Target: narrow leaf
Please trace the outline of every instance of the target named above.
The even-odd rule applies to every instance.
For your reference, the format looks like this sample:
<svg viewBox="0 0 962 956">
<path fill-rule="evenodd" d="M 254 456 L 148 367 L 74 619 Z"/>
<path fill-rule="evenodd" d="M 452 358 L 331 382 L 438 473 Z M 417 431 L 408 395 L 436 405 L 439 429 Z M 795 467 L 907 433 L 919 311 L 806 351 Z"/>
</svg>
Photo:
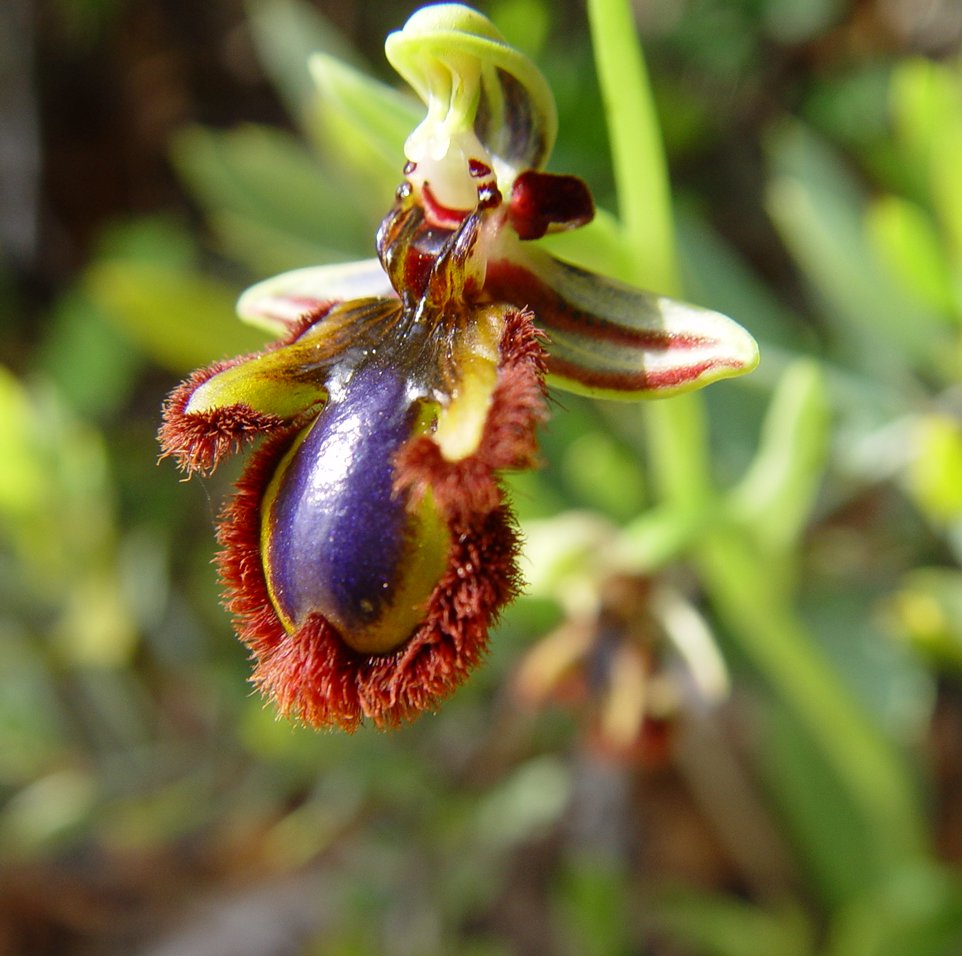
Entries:
<svg viewBox="0 0 962 956">
<path fill-rule="evenodd" d="M 748 518 L 757 535 L 769 549 L 783 551 L 790 549 L 805 526 L 823 473 L 828 452 L 830 410 L 825 383 L 818 367 L 813 361 L 799 360 L 785 371 L 772 399 L 764 422 L 757 454 L 743 480 L 733 493 L 732 500 L 737 510 Z"/>
</svg>

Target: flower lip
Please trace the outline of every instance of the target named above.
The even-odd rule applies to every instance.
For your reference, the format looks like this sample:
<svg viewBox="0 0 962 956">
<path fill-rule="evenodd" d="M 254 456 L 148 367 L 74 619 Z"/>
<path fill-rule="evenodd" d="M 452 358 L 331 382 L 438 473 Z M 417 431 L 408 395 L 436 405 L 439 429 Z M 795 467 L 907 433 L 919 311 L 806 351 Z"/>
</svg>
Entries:
<svg viewBox="0 0 962 956">
<path fill-rule="evenodd" d="M 391 500 L 415 514 L 433 500 L 445 527 L 446 562 L 411 634 L 396 647 L 353 647 L 334 623 L 307 601 L 297 622 L 284 622 L 275 609 L 279 579 L 263 546 L 264 515 L 275 512 L 277 474 L 299 453 L 295 429 L 269 438 L 251 459 L 222 517 L 218 537 L 223 547 L 218 560 L 228 608 L 236 617 L 237 632 L 256 660 L 253 681 L 276 704 L 280 713 L 319 727 L 334 725 L 353 731 L 365 718 L 384 728 L 412 718 L 453 693 L 485 655 L 490 625 L 518 591 L 518 541 L 513 518 L 504 501 L 497 475 L 501 469 L 533 465 L 535 424 L 544 418 L 542 342 L 527 313 L 489 305 L 483 314 L 501 333 L 495 358 L 482 349 L 479 358 L 498 362 L 498 375 L 479 445 L 458 461 L 445 460 L 432 440 L 434 432 L 415 428 L 391 458 Z M 378 409 L 386 410 L 389 447 L 405 434 L 406 415 L 393 410 L 402 388 L 394 366 L 377 357 L 357 367 L 320 416 L 329 416 L 327 431 L 337 430 L 337 417 L 351 418 L 351 408 L 337 409 L 338 402 L 350 402 L 349 390 L 356 387 L 368 419 L 376 422 Z M 308 534 L 302 537 L 301 557 L 314 562 L 330 538 Z M 349 488 L 343 509 L 338 495 L 314 503 L 343 512 L 343 533 L 354 518 Z M 385 501 L 380 479 L 384 458 L 376 455 L 373 503 Z M 382 527 L 374 543 L 375 552 L 392 535 Z M 371 543 L 354 539 L 340 543 L 341 551 Z"/>
</svg>

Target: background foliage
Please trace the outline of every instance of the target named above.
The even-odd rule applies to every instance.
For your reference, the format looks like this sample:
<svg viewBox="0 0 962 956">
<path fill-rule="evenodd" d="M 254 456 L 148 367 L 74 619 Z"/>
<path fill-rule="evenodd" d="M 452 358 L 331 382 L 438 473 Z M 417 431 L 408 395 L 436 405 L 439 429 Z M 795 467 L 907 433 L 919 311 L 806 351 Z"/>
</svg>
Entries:
<svg viewBox="0 0 962 956">
<path fill-rule="evenodd" d="M 485 666 L 441 712 L 395 734 L 322 735 L 280 724 L 248 693 L 246 661 L 217 602 L 211 526 L 232 475 L 180 484 L 153 444 L 162 396 L 189 369 L 259 343 L 232 315 L 243 286 L 285 268 L 368 255 L 374 228 L 390 199 L 411 104 L 373 81 L 393 83 L 379 48 L 415 5 L 271 0 L 160 3 L 149 0 L 9 1 L 0 9 L 0 305 L 0 954 L 338 954 L 573 954 L 679 956 L 950 956 L 962 951 L 962 571 L 962 408 L 959 389 L 962 310 L 962 15 L 952 0 L 693 0 L 637 3 L 632 25 L 622 4 L 504 0 L 479 6 L 544 69 L 558 97 L 562 133 L 551 168 L 583 175 L 609 214 L 566 254 L 732 314 L 759 338 L 764 362 L 750 378 L 642 409 L 561 397 L 543 441 L 546 469 L 513 482 L 528 541 L 530 594 L 508 614 Z M 304 63 L 315 50 L 326 52 L 321 97 Z M 650 89 L 631 41 L 637 28 L 645 46 Z M 644 121 L 652 94 L 664 147 Z M 596 80 L 589 21 L 602 53 Z"/>
</svg>

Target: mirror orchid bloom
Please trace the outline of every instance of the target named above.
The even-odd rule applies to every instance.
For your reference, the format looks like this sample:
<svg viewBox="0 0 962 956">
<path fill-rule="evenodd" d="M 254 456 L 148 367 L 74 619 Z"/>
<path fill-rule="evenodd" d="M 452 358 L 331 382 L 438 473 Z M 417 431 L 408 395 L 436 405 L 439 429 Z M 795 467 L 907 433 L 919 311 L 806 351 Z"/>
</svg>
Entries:
<svg viewBox="0 0 962 956">
<path fill-rule="evenodd" d="M 537 466 L 537 427 L 547 419 L 546 383 L 583 394 L 622 399 L 666 396 L 748 371 L 757 363 L 757 346 L 740 325 L 714 312 L 638 290 L 557 260 L 532 242 L 550 231 L 580 227 L 595 214 L 590 191 L 577 177 L 544 172 L 557 126 L 553 98 L 540 72 L 479 13 L 457 3 L 424 7 L 386 41 L 387 58 L 424 101 L 428 114 L 406 141 L 403 180 L 375 238 L 377 258 L 357 263 L 301 269 L 261 282 L 240 297 L 239 314 L 277 336 L 264 350 L 199 369 L 171 393 L 165 405 L 160 445 L 188 473 L 210 473 L 224 456 L 261 439 L 220 518 L 218 563 L 228 608 L 254 660 L 253 682 L 283 713 L 315 726 L 391 726 L 433 708 L 460 685 L 485 654 L 490 627 L 519 590 L 519 535 L 500 480 L 503 472 Z"/>
</svg>

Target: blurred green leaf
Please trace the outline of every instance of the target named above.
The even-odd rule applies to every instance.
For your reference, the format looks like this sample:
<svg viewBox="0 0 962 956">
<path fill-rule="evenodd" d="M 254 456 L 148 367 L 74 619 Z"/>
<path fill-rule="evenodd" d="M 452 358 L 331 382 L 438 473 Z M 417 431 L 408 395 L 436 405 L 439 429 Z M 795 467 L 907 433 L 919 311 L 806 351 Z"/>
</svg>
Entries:
<svg viewBox="0 0 962 956">
<path fill-rule="evenodd" d="M 891 872 L 882 886 L 846 907 L 836 919 L 827 949 L 827 956 L 954 956 L 962 950 L 962 877 L 931 863 L 924 862 Z"/>
<path fill-rule="evenodd" d="M 631 943 L 637 932 L 636 922 L 630 900 L 630 887 L 624 870 L 614 862 L 593 858 L 591 854 L 583 853 L 574 856 L 561 874 L 557 905 L 560 924 L 565 937 L 572 944 L 566 952 L 590 954 L 594 956 L 627 956 L 635 951 Z"/>
<path fill-rule="evenodd" d="M 5 743 L 0 750 L 0 788 L 10 792 L 31 780 L 37 779 L 62 757 L 64 735 L 69 723 L 62 711 L 54 674 L 43 648 L 39 646 L 35 635 L 25 633 L 13 618 L 16 608 L 7 601 L 7 612 L 0 615 L 0 671 L 4 679 L 3 693 L 0 697 L 0 738 Z M 6 583 L 0 580 L 1 593 L 6 590 Z M 24 582 L 11 582 L 22 587 Z"/>
<path fill-rule="evenodd" d="M 767 195 L 769 211 L 800 268 L 831 309 L 852 361 L 896 380 L 897 369 L 907 363 L 926 370 L 943 372 L 943 358 L 952 347 L 942 318 L 909 297 L 893 284 L 865 240 L 865 197 L 833 152 L 800 124 L 787 122 L 770 140 L 769 149 L 772 176 Z"/>
<path fill-rule="evenodd" d="M 825 381 L 817 364 L 809 360 L 800 360 L 786 370 L 773 396 L 764 422 L 756 456 L 741 482 L 732 492 L 732 504 L 741 518 L 751 525 L 755 534 L 767 552 L 784 553 L 794 546 L 808 521 L 824 471 L 828 455 L 830 413 Z"/>
<path fill-rule="evenodd" d="M 181 222 L 172 216 L 156 215 L 118 220 L 108 225 L 98 239 L 92 259 L 120 259 L 163 264 L 172 268 L 188 268 L 194 264 L 196 248 L 192 234 Z"/>
<path fill-rule="evenodd" d="M 223 284 L 190 271 L 176 269 L 157 264 L 116 261 L 99 261 L 89 268 L 83 282 L 87 293 L 117 327 L 154 360 L 175 374 L 181 374 L 221 358 L 258 349 L 263 346 L 263 336 L 238 321 L 234 315 L 235 294 Z"/>
<path fill-rule="evenodd" d="M 759 725 L 764 731 L 762 767 L 781 817 L 785 831 L 823 903 L 832 906 L 857 897 L 865 887 L 877 885 L 885 872 L 885 866 L 879 857 L 871 824 L 860 812 L 860 808 L 845 791 L 833 769 L 813 746 L 810 738 L 780 702 L 769 703 L 764 720 Z M 854 752 L 849 759 L 858 760 Z"/>
<path fill-rule="evenodd" d="M 644 504 L 644 479 L 639 460 L 615 442 L 611 436 L 601 431 L 589 431 L 577 437 L 567 448 L 562 465 L 563 474 L 573 491 L 587 504 L 616 519 L 625 520 L 637 514 Z"/>
<path fill-rule="evenodd" d="M 370 255 L 373 246 L 370 225 L 358 214 L 355 200 L 308 149 L 290 134 L 263 126 L 246 125 L 221 133 L 193 126 L 180 132 L 172 141 L 172 157 L 176 167 L 209 215 L 224 249 L 246 263 L 257 275 L 309 265 Z"/>
<path fill-rule="evenodd" d="M 81 290 L 72 289 L 58 301 L 53 310 L 52 326 L 35 358 L 38 369 L 53 379 L 67 402 L 80 413 L 90 416 L 102 416 L 117 410 L 130 395 L 142 366 L 142 357 L 123 335 L 106 321 L 104 315 Z"/>
<path fill-rule="evenodd" d="M 66 585 L 81 580 L 86 572 L 97 573 L 113 543 L 113 510 L 105 450 L 101 435 L 72 416 L 53 391 L 42 389 L 29 391 L 6 370 L 0 370 L 0 448 L 4 463 L 0 485 L 0 531 L 19 559 L 18 570 L 30 572 L 25 581 L 40 595 L 62 598 Z"/>
<path fill-rule="evenodd" d="M 919 197 L 923 198 L 943 228 L 948 239 L 941 259 L 948 261 L 955 273 L 955 303 L 962 302 L 962 185 L 957 172 L 962 162 L 962 60 L 941 63 L 916 57 L 900 63 L 893 73 L 890 97 L 892 116 L 898 144 L 901 148 L 909 174 Z"/>
<path fill-rule="evenodd" d="M 783 43 L 799 43 L 828 29 L 831 24 L 842 16 L 844 9 L 843 0 L 813 0 L 802 4 L 789 0 L 768 0 L 764 5 L 764 12 L 767 30 L 776 41 Z"/>
<path fill-rule="evenodd" d="M 874 721 L 879 733 L 889 737 L 895 748 L 902 741 L 918 739 L 931 719 L 934 694 L 932 675 L 922 666 L 918 656 L 902 643 L 891 639 L 882 626 L 882 610 L 895 585 L 887 580 L 873 579 L 872 569 L 864 566 L 873 559 L 865 558 L 862 573 L 850 576 L 828 573 L 822 578 L 812 569 L 804 582 L 799 598 L 800 612 L 808 623 L 814 640 L 842 678 L 848 691 Z M 910 775 L 911 755 L 896 751 L 905 786 L 918 789 Z M 872 546 L 882 548 L 881 540 L 875 540 Z M 884 569 L 875 571 L 881 577 Z"/>
<path fill-rule="evenodd" d="M 682 509 L 670 504 L 663 504 L 648 508 L 633 520 L 625 525 L 608 550 L 613 565 L 621 570 L 636 573 L 652 573 L 679 559 L 691 549 L 699 539 L 709 532 L 712 524 L 717 518 L 718 503 L 712 500 L 700 510 Z"/>
<path fill-rule="evenodd" d="M 482 844 L 489 848 L 503 849 L 534 839 L 548 831 L 560 818 L 568 804 L 571 783 L 569 770 L 555 756 L 534 757 L 520 766 L 496 787 L 491 789 L 476 806 L 476 832 Z"/>
<path fill-rule="evenodd" d="M 956 274 L 956 301 L 962 300 L 962 179 L 959 175 L 959 170 L 962 166 L 962 106 L 956 115 L 947 119 L 947 125 L 934 162 L 933 179 L 934 205 L 940 216 L 947 234 L 946 250 L 949 255 Z"/>
<path fill-rule="evenodd" d="M 347 62 L 357 62 L 359 58 L 354 49 L 319 11 L 315 6 L 305 0 L 247 0 L 248 19 L 254 44 L 260 60 L 282 97 L 292 118 L 297 122 L 304 123 L 308 120 L 314 92 L 307 66 L 310 56 L 322 50 Z"/>
<path fill-rule="evenodd" d="M 902 147 L 905 164 L 918 190 L 918 198 L 925 198 L 930 208 L 938 211 L 940 197 L 932 177 L 947 138 L 952 138 L 956 129 L 962 125 L 962 81 L 957 67 L 940 64 L 931 59 L 911 58 L 900 62 L 891 74 L 890 105 L 897 143 Z"/>
<path fill-rule="evenodd" d="M 21 790 L 6 805 L 0 815 L 0 837 L 7 853 L 28 854 L 50 849 L 54 845 L 78 833 L 87 821 L 94 807 L 99 783 L 89 769 L 63 769 L 40 777 Z"/>
<path fill-rule="evenodd" d="M 933 414 L 920 419 L 914 429 L 914 447 L 906 478 L 908 489 L 920 509 L 934 522 L 940 525 L 962 519 L 962 425 L 954 418 L 947 415 Z"/>
<path fill-rule="evenodd" d="M 889 96 L 892 68 L 890 62 L 868 59 L 845 64 L 841 69 L 817 73 L 812 79 L 812 88 L 805 100 L 805 118 L 824 134 L 830 136 L 833 141 L 843 143 L 868 152 L 886 154 L 895 147 L 885 142 L 889 137 Z"/>
<path fill-rule="evenodd" d="M 527 565 L 528 593 L 534 596 L 571 599 L 581 596 L 590 602 L 593 598 L 596 577 L 605 574 L 605 567 L 595 558 L 599 554 L 609 554 L 615 528 L 599 515 L 593 512 L 568 510 L 549 518 L 528 521 L 525 526 L 525 553 Z"/>
<path fill-rule="evenodd" d="M 0 728 L 5 743 L 0 776 L 14 778 L 62 757 L 67 720 L 61 671 L 88 666 L 123 670 L 138 641 L 133 619 L 119 580 L 114 489 L 102 436 L 73 415 L 53 389 L 39 386 L 28 389 L 5 371 L 0 371 L 0 452 L 4 465 L 0 472 L 0 655 L 3 673 L 12 682 L 1 697 Z M 30 836 L 24 846 L 37 842 Z"/>
<path fill-rule="evenodd" d="M 335 57 L 317 53 L 310 58 L 310 72 L 316 87 L 311 120 L 325 152 L 353 186 L 351 197 L 356 207 L 377 221 L 390 204 L 396 187 L 401 180 L 404 161 L 404 145 L 408 136 L 424 117 L 425 109 L 413 96 L 399 92 Z"/>
<path fill-rule="evenodd" d="M 772 375 L 773 345 L 786 350 L 807 352 L 815 346 L 813 331 L 804 324 L 802 318 L 781 301 L 770 286 L 760 277 L 752 273 L 750 268 L 701 217 L 682 208 L 677 218 L 680 257 L 686 293 L 694 302 L 709 303 L 723 313 L 737 318 L 760 342 L 764 360 L 745 382 L 749 386 L 757 384 L 758 378 Z"/>
<path fill-rule="evenodd" d="M 12 373 L 0 366 L 0 459 L 5 465 L 0 470 L 0 510 L 7 521 L 10 515 L 28 515 L 34 511 L 42 499 L 46 478 L 42 462 L 33 449 L 43 439 L 35 434 L 35 424 L 32 419 L 29 401 L 24 390 Z"/>
<path fill-rule="evenodd" d="M 946 257 L 946 247 L 931 218 L 923 208 L 908 200 L 895 196 L 885 196 L 873 201 L 867 212 L 867 231 L 879 260 L 900 283 L 905 290 L 934 312 L 953 317 L 962 324 L 962 304 L 958 301 Z"/>
<path fill-rule="evenodd" d="M 720 895 L 677 890 L 660 893 L 655 897 L 656 907 L 653 921 L 657 927 L 666 931 L 672 940 L 682 943 L 694 956 L 811 956 L 815 953 L 812 928 L 805 916 L 797 907 L 788 902 L 780 908 L 765 908 Z"/>
<path fill-rule="evenodd" d="M 542 54 L 551 24 L 550 6 L 543 0 L 495 0 L 487 14 L 495 22 L 509 44 L 516 47 L 536 61 Z"/>
<path fill-rule="evenodd" d="M 957 673 L 962 673 L 962 573 L 956 568 L 927 567 L 914 569 L 907 574 L 896 591 L 886 603 L 886 609 L 898 634 L 939 667 L 948 668 Z"/>
</svg>

